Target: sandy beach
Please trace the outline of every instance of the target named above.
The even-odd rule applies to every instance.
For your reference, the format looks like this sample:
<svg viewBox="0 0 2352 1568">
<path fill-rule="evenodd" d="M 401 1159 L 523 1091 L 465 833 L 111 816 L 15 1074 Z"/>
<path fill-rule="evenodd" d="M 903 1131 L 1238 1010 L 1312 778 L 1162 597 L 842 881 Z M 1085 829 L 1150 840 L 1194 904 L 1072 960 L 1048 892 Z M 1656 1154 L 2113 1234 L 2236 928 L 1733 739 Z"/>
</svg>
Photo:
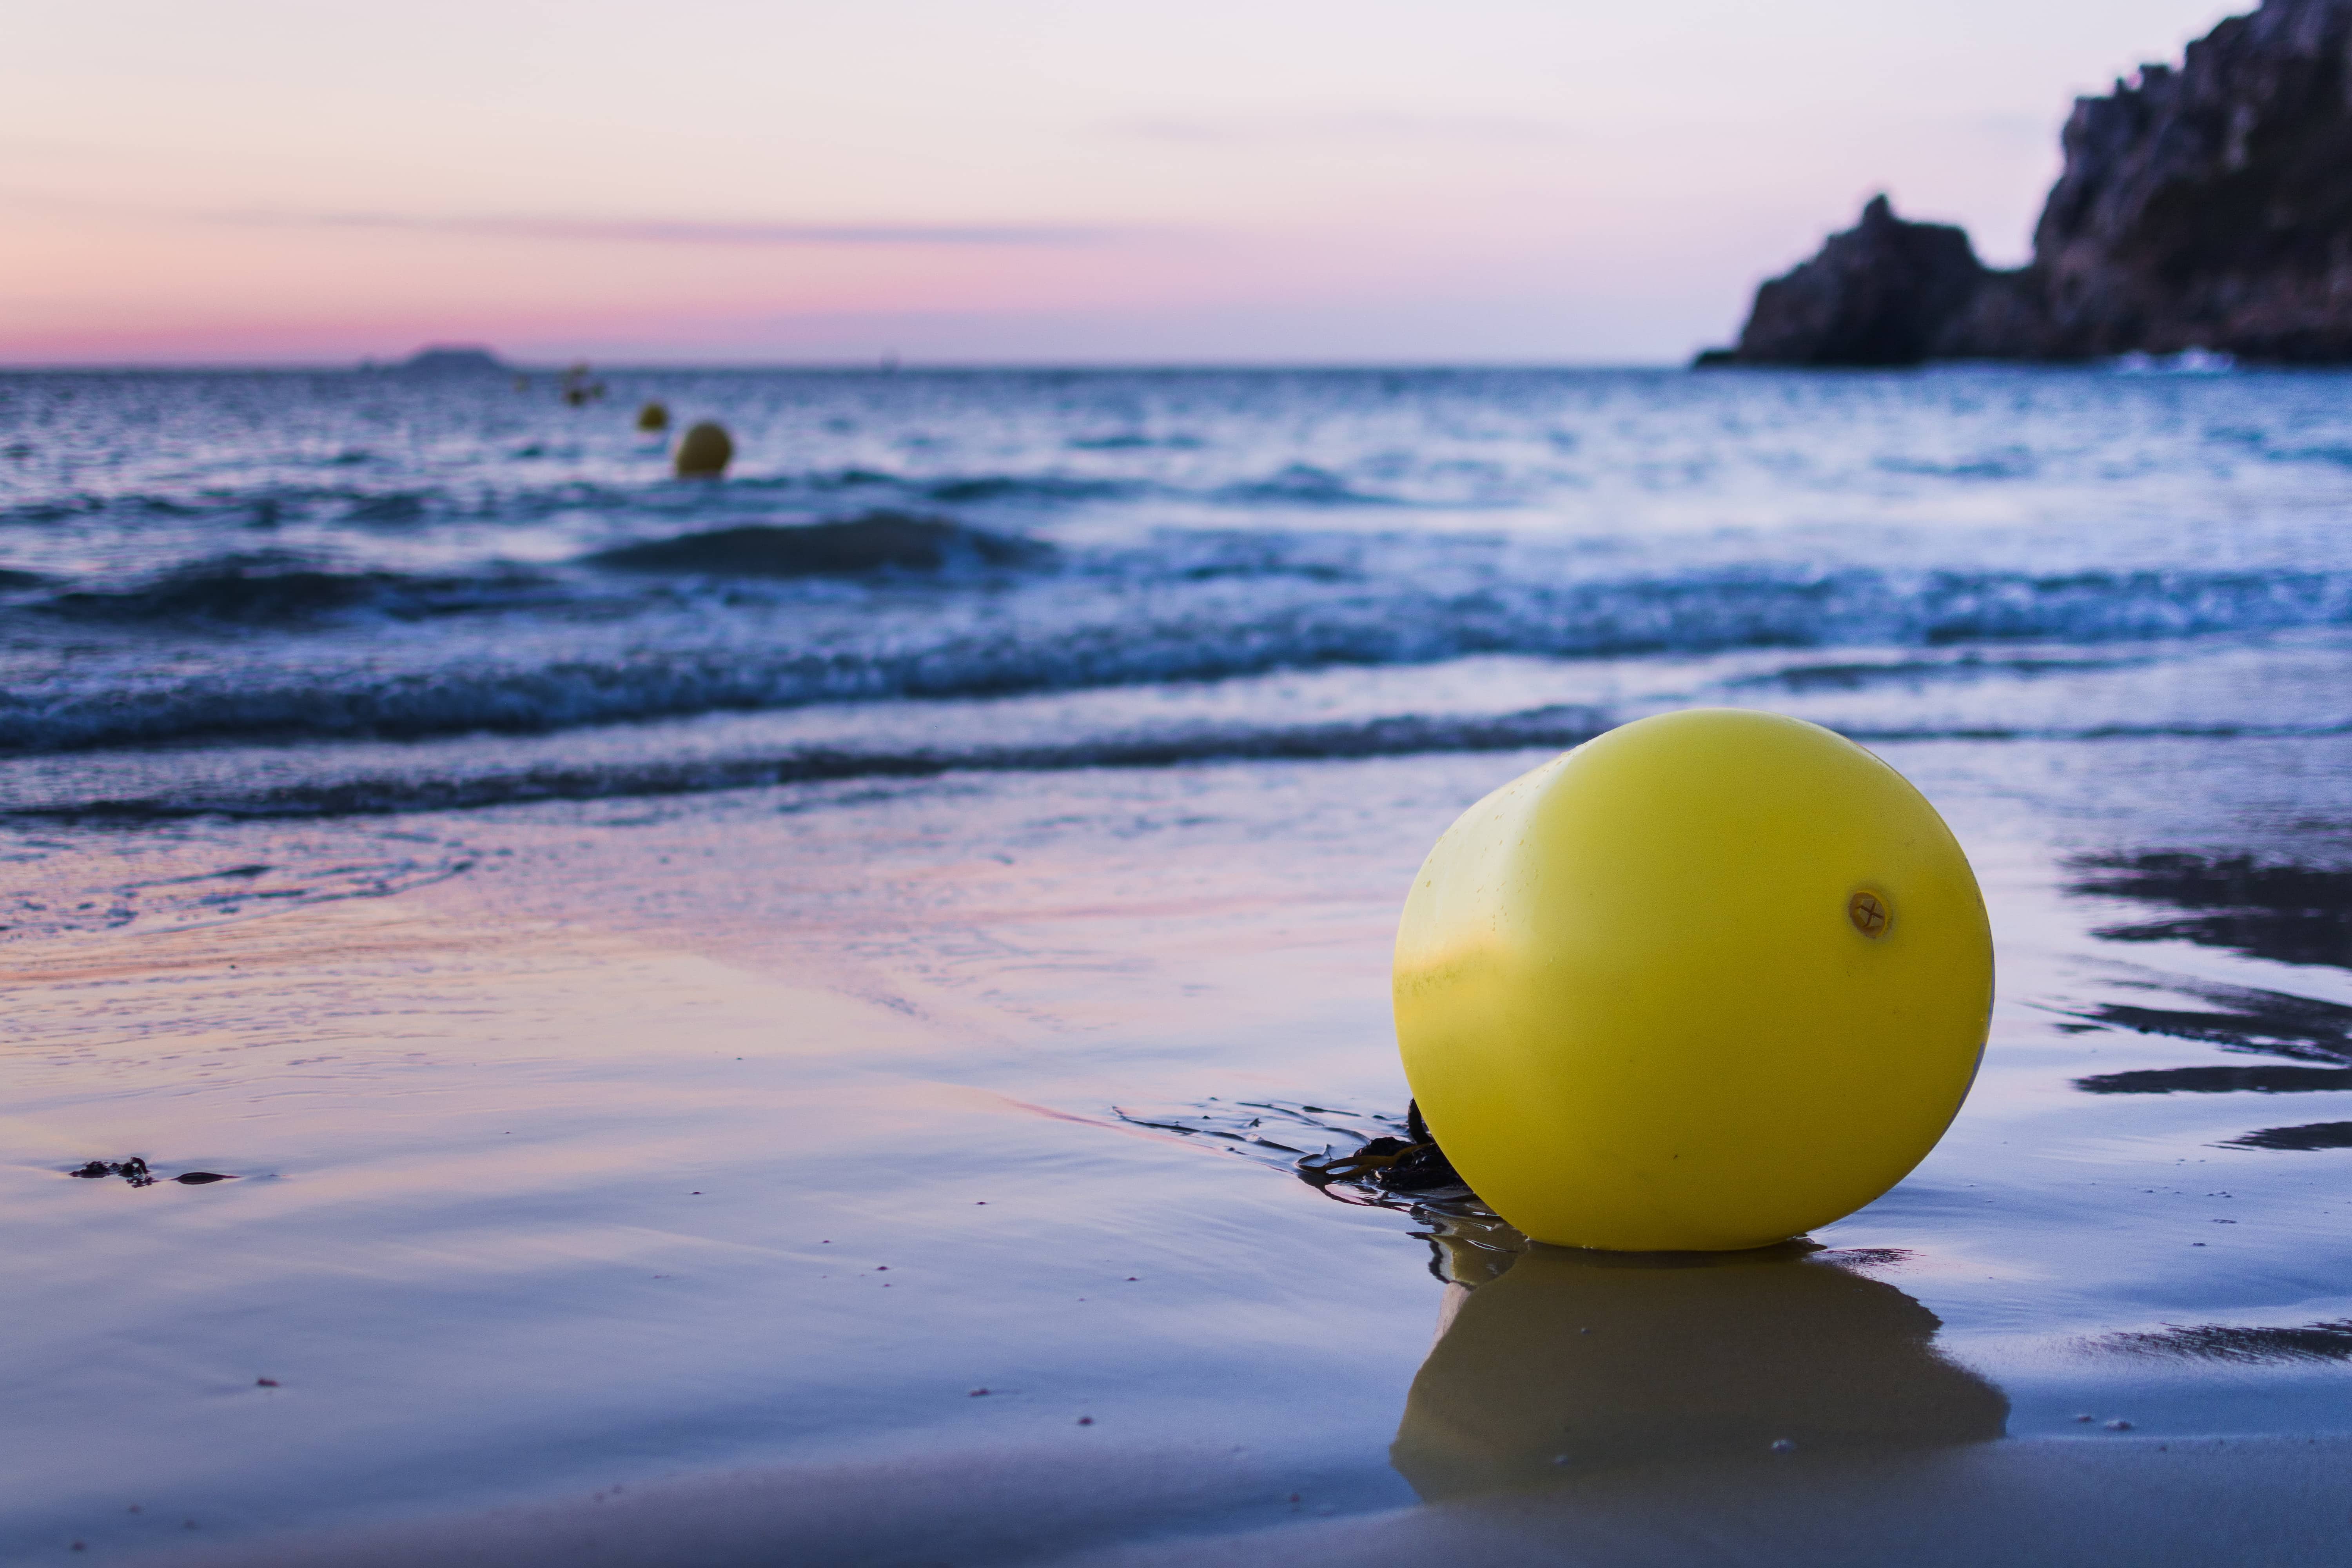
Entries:
<svg viewBox="0 0 2352 1568">
<path fill-rule="evenodd" d="M 1983 0 L 1968 7 L 1200 1 L 342 6 L 116 0 L 11 8 L 0 90 L 0 1568 L 2068 1568 L 2352 1565 L 2352 0 Z"/>
<path fill-rule="evenodd" d="M 2326 1561 L 2349 1506 L 2337 1477 L 2348 1310 L 2337 1284 L 2336 1153 L 2245 1144 L 2265 1128 L 2323 1124 L 2342 1088 L 2314 1092 L 2084 1093 L 2097 1076 L 2280 1060 L 2261 1009 L 2329 1022 L 2352 1004 L 2342 968 L 2265 957 L 2259 941 L 2113 941 L 2120 915 L 2179 912 L 2127 879 L 2095 895 L 2084 856 L 2273 853 L 2342 775 L 2343 741 L 1919 743 L 1886 752 L 1943 806 L 1984 877 L 2000 935 L 2002 999 L 1982 1080 L 1947 1141 L 1909 1182 L 1812 1240 L 1820 1249 L 1595 1268 L 1572 1253 L 1490 1259 L 1472 1285 L 1407 1213 L 1350 1206 L 1282 1165 L 1124 1119 L 1394 1110 L 1382 980 L 1397 888 L 1452 813 L 1533 756 L 1203 765 L 737 792 L 322 826 L 207 829 L 215 858 L 330 869 L 390 832 L 470 847 L 466 870 L 381 895 L 139 935 L 54 935 L 10 950 L 18 1089 L 7 1124 L 18 1403 L 10 1551 L 189 1562 L 1337 1561 L 1368 1553 L 1472 1550 L 1485 1561 L 2075 1561 L 2096 1545 L 2158 1561 Z M 59 1180 L 73 1159 L 140 1150 L 163 1173 L 215 1169 L 238 1179 L 189 1188 Z M 35 862 L 53 897 L 112 870 L 84 850 Z"/>
</svg>

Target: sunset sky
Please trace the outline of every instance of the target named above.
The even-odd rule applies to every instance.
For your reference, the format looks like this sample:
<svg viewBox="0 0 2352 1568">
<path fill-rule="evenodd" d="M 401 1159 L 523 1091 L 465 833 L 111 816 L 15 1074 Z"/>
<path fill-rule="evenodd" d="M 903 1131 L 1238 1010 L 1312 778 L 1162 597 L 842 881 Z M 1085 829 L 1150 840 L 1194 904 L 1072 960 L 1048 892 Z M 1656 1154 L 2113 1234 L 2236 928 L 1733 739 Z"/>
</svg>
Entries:
<svg viewBox="0 0 2352 1568">
<path fill-rule="evenodd" d="M 520 360 L 986 363 L 1672 362 L 1734 332 L 1757 279 L 1793 263 L 1882 186 L 1906 215 L 1965 222 L 1990 261 L 2021 258 L 2072 98 L 2179 47 L 2234 8 L 2204 0 L 1977 0 L 1967 7 L 1851 0 L 1186 0 L 1186 4 L 1011 1 L 415 0 L 397 7 L 240 0 L 11 0 L 0 60 L 0 363 L 343 363 L 444 341 L 484 342 Z"/>
</svg>

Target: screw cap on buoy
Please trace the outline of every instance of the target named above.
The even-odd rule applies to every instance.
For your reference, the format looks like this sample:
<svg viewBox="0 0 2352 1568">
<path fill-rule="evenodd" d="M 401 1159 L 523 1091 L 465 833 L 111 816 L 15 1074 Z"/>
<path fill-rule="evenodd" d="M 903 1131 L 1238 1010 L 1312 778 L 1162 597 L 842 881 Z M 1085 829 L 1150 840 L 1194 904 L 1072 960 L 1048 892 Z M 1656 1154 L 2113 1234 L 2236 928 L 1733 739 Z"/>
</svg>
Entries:
<svg viewBox="0 0 2352 1568">
<path fill-rule="evenodd" d="M 706 421 L 695 425 L 687 431 L 679 442 L 675 454 L 675 470 L 679 477 L 718 477 L 724 473 L 733 456 L 733 444 L 727 431 L 719 424 Z"/>
<path fill-rule="evenodd" d="M 1466 811 L 1432 849 L 1405 903 L 1393 963 L 1395 1020 L 1406 1076 L 1429 1130 L 1469 1185 L 1500 1215 L 1538 1241 L 1615 1250 L 1725 1250 L 1767 1245 L 1843 1216 L 1890 1189 L 1937 1144 L 1974 1080 L 1990 1022 L 1993 955 L 1982 898 L 1960 846 L 1927 801 L 1887 763 L 1831 731 L 1780 715 L 1717 708 L 1660 715 L 1621 727 L 1508 784 Z"/>
</svg>

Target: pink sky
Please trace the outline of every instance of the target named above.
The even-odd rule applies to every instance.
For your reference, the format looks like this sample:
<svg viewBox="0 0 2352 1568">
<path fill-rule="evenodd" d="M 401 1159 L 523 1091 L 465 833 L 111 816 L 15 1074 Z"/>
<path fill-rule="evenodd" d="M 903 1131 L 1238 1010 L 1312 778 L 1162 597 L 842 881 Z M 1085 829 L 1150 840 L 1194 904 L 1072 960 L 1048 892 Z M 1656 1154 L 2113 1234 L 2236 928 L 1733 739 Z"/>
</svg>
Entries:
<svg viewBox="0 0 2352 1568">
<path fill-rule="evenodd" d="M 485 342 L 520 360 L 1030 362 L 1671 362 L 1733 332 L 1757 279 L 1798 259 L 1880 187 L 1907 214 L 1966 222 L 1989 260 L 2015 261 L 2056 164 L 2056 130 L 2074 95 L 2178 49 L 2230 9 L 2199 0 L 1980 0 L 1968 7 L 1890 5 L 1880 0 L 1589 5 L 1581 0 L 1216 0 L 1081 6 L 1066 0 L 866 0 L 859 5 L 416 0 L 395 9 L 239 0 L 17 0 L 0 59 L 0 363 L 346 362 L 443 341 Z"/>
</svg>

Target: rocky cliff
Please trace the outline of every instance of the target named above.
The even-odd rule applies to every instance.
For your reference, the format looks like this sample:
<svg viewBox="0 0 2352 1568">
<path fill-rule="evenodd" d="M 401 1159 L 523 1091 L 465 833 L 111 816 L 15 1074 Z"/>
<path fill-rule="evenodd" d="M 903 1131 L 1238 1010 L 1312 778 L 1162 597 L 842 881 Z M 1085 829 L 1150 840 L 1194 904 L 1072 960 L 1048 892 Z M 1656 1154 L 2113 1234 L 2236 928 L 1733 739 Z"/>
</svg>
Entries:
<svg viewBox="0 0 2352 1568">
<path fill-rule="evenodd" d="M 1816 258 L 1761 287 L 1737 348 L 1702 356 L 1703 363 L 1886 366 L 1937 358 L 2069 359 L 2205 348 L 2267 361 L 2352 362 L 2352 0 L 2266 0 L 2253 14 L 2227 20 L 2189 47 L 2180 68 L 2151 64 L 2108 96 L 2078 100 L 2063 132 L 2064 166 L 2036 228 L 2032 262 L 2014 273 L 1983 268 L 1961 230 L 1900 220 L 1883 196 L 1871 202 L 1856 228 L 1832 237 Z"/>
</svg>

